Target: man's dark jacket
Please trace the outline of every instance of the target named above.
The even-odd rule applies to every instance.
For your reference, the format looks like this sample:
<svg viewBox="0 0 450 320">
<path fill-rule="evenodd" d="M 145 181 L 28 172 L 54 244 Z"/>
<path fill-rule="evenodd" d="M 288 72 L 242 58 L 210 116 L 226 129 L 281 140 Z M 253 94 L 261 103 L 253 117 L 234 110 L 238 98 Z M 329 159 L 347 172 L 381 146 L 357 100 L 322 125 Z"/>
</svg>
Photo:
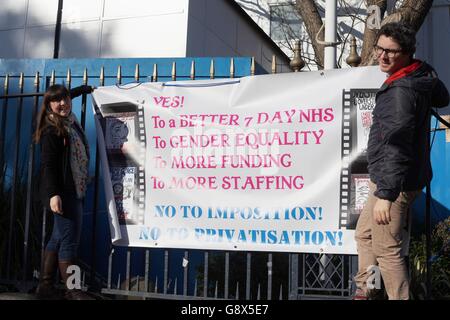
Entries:
<svg viewBox="0 0 450 320">
<path fill-rule="evenodd" d="M 373 124 L 370 131 L 367 151 L 368 159 L 368 167 L 371 181 L 377 185 L 375 196 L 385 200 L 395 201 L 400 192 L 407 191 L 421 190 L 432 177 L 431 165 L 427 145 L 427 136 L 430 132 L 430 109 L 436 107 L 443 107 L 449 104 L 449 94 L 445 86 L 437 77 L 431 66 L 423 62 L 418 69 L 392 82 L 385 82 L 376 95 L 376 106 L 373 112 Z"/>
</svg>

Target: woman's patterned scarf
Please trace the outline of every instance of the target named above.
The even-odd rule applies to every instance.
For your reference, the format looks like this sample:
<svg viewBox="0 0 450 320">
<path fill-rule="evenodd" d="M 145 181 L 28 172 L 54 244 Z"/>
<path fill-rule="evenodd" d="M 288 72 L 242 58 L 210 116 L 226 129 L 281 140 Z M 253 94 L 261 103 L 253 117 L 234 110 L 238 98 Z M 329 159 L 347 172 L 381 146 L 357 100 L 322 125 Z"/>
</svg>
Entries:
<svg viewBox="0 0 450 320">
<path fill-rule="evenodd" d="M 77 198 L 80 199 L 84 198 L 87 187 L 89 177 L 88 173 L 89 157 L 89 149 L 88 142 L 84 133 L 74 114 L 72 113 L 65 119 L 65 127 L 67 131 L 69 140 L 69 154 L 70 162 Z"/>
</svg>

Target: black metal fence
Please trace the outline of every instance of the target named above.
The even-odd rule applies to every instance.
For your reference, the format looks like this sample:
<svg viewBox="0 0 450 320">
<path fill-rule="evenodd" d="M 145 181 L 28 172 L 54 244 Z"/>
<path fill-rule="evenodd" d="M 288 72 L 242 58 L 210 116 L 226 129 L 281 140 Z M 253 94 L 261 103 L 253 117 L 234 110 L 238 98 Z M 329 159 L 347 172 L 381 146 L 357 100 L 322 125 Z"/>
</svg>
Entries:
<svg viewBox="0 0 450 320">
<path fill-rule="evenodd" d="M 267 299 L 348 298 L 352 290 L 352 275 L 356 272 L 356 256 L 338 255 L 272 253 L 128 248 L 111 246 L 109 237 L 99 236 L 97 222 L 101 219 L 106 219 L 106 212 L 100 205 L 101 191 L 101 173 L 96 149 L 95 156 L 91 157 L 95 162 L 92 196 L 87 198 L 86 207 L 90 208 L 90 233 L 82 236 L 88 238 L 91 245 L 83 247 L 88 258 L 81 261 L 84 285 L 102 293 L 125 297 L 172 299 Z M 46 238 L 51 224 L 51 219 L 34 195 L 37 186 L 38 151 L 31 138 L 35 128 L 35 119 L 42 95 L 39 91 L 56 82 L 64 82 L 69 88 L 72 84 L 72 73 L 68 68 L 66 77 L 57 77 L 54 71 L 48 75 L 36 73 L 34 77 L 23 75 L 13 76 L 5 75 L 3 93 L 1 97 L 0 150 L 0 167 L 4 171 L 1 178 L 0 217 L 0 250 L 2 254 L 0 265 L 0 283 L 22 291 L 30 291 L 36 286 Z M 122 69 L 119 64 L 116 75 L 106 75 L 103 66 L 98 75 L 94 76 L 95 82 L 89 83 L 87 69 L 84 69 L 83 76 L 77 75 L 77 82 L 99 86 L 105 85 L 105 78 L 122 84 Z M 151 74 L 145 78 L 155 82 L 161 77 L 177 80 L 177 66 L 173 62 L 171 75 L 159 75 L 156 63 Z M 87 97 L 83 94 L 79 108 L 82 127 L 86 129 Z M 135 81 L 142 80 L 137 63 L 134 74 L 127 76 Z M 229 77 L 235 77 L 235 66 L 232 58 L 229 62 Z M 188 75 L 183 77 L 193 79 L 197 77 L 193 61 Z M 209 78 L 216 77 L 214 60 L 210 61 Z M 248 74 L 255 75 L 255 65 L 253 59 L 249 66 Z M 100 260 L 103 270 L 99 264 L 100 251 L 106 251 L 105 261 Z"/>
</svg>

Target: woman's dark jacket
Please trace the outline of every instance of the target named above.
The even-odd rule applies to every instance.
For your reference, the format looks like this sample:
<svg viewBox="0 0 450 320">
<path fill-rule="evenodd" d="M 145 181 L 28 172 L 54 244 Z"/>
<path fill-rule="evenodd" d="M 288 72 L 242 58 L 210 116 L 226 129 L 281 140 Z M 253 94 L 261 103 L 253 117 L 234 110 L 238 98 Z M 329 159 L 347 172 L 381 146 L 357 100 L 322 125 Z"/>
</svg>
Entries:
<svg viewBox="0 0 450 320">
<path fill-rule="evenodd" d="M 432 107 L 443 107 L 449 104 L 449 94 L 445 86 L 436 76 L 431 66 L 422 61 L 421 66 L 411 73 L 390 83 L 384 83 L 376 95 L 376 106 L 373 112 L 373 124 L 370 131 L 367 151 L 368 157 L 368 167 L 371 181 L 377 185 L 375 196 L 379 198 L 394 201 L 398 196 L 400 192 L 406 191 L 421 190 L 430 181 L 432 176 L 427 137 L 430 133 L 430 112 Z"/>
<path fill-rule="evenodd" d="M 58 136 L 56 127 L 52 126 L 48 126 L 42 132 L 40 141 L 41 149 L 41 166 L 39 188 L 39 195 L 43 205 L 48 207 L 50 198 L 56 195 L 64 196 L 65 195 L 76 196 L 76 192 L 70 162 L 69 137 Z M 88 86 L 81 86 L 70 90 L 72 99 L 84 93 L 92 93 L 92 87 Z"/>
</svg>

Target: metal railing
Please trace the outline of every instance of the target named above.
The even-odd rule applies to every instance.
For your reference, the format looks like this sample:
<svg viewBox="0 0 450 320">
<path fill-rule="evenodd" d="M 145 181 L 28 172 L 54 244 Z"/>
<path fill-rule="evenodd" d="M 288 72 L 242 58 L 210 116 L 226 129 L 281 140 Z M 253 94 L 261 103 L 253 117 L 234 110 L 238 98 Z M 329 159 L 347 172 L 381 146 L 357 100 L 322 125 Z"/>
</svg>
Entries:
<svg viewBox="0 0 450 320">
<path fill-rule="evenodd" d="M 89 275 L 87 283 L 103 293 L 130 297 L 172 299 L 265 299 L 344 298 L 349 297 L 352 289 L 351 281 L 355 268 L 355 256 L 327 255 L 328 259 L 322 259 L 323 255 L 317 254 L 205 251 L 196 250 L 150 249 L 111 246 L 109 238 L 99 237 L 99 215 L 106 219 L 105 209 L 101 209 L 100 170 L 97 145 L 95 155 L 94 182 L 85 207 L 92 207 L 90 223 L 91 233 L 86 235 L 91 245 L 82 249 L 89 251 L 90 258 L 81 265 Z M 48 215 L 34 199 L 33 194 L 36 184 L 38 159 L 32 137 L 35 127 L 35 120 L 43 89 L 59 80 L 70 88 L 73 84 L 73 75 L 69 67 L 65 77 L 57 77 L 54 69 L 49 76 L 36 73 L 32 87 L 25 85 L 30 78 L 21 73 L 18 78 L 8 75 L 4 75 L 4 89 L 1 97 L 0 150 L 0 167 L 4 171 L 1 180 L 2 201 L 1 205 L 3 213 L 0 226 L 9 225 L 0 232 L 9 236 L 1 241 L 2 260 L 0 264 L 0 283 L 14 284 L 17 288 L 24 290 L 36 285 L 36 273 L 42 260 L 45 241 L 49 228 Z M 189 74 L 178 75 L 176 62 L 172 63 L 170 75 L 158 73 L 158 64 L 154 64 L 150 75 L 142 77 L 139 63 L 135 65 L 134 75 L 123 76 L 121 65 L 117 66 L 117 73 L 106 75 L 102 65 L 95 82 L 89 82 L 88 71 L 84 68 L 82 80 L 78 74 L 77 81 L 96 86 L 103 86 L 114 78 L 116 84 L 121 84 L 125 78 L 138 82 L 144 79 L 155 82 L 162 78 L 169 78 L 174 81 L 178 78 L 197 80 L 196 63 L 191 61 Z M 82 95 L 79 110 L 82 127 L 86 128 L 87 107 L 88 96 Z M 107 251 L 106 271 L 98 272 L 99 243 L 101 248 Z M 201 74 L 201 78 L 216 78 L 215 60 L 211 59 L 209 65 L 209 75 Z M 236 77 L 235 62 L 231 57 L 228 68 L 230 78 Z M 12 152 L 13 158 L 6 148 L 7 136 L 13 137 Z M 256 75 L 255 61 L 251 59 L 247 74 Z M 18 90 L 11 90 L 11 80 L 18 81 Z M 277 64 L 274 56 L 272 63 L 272 73 L 276 73 Z M 12 129 L 7 120 L 15 115 Z M 30 115 L 25 123 L 23 114 Z"/>
</svg>

